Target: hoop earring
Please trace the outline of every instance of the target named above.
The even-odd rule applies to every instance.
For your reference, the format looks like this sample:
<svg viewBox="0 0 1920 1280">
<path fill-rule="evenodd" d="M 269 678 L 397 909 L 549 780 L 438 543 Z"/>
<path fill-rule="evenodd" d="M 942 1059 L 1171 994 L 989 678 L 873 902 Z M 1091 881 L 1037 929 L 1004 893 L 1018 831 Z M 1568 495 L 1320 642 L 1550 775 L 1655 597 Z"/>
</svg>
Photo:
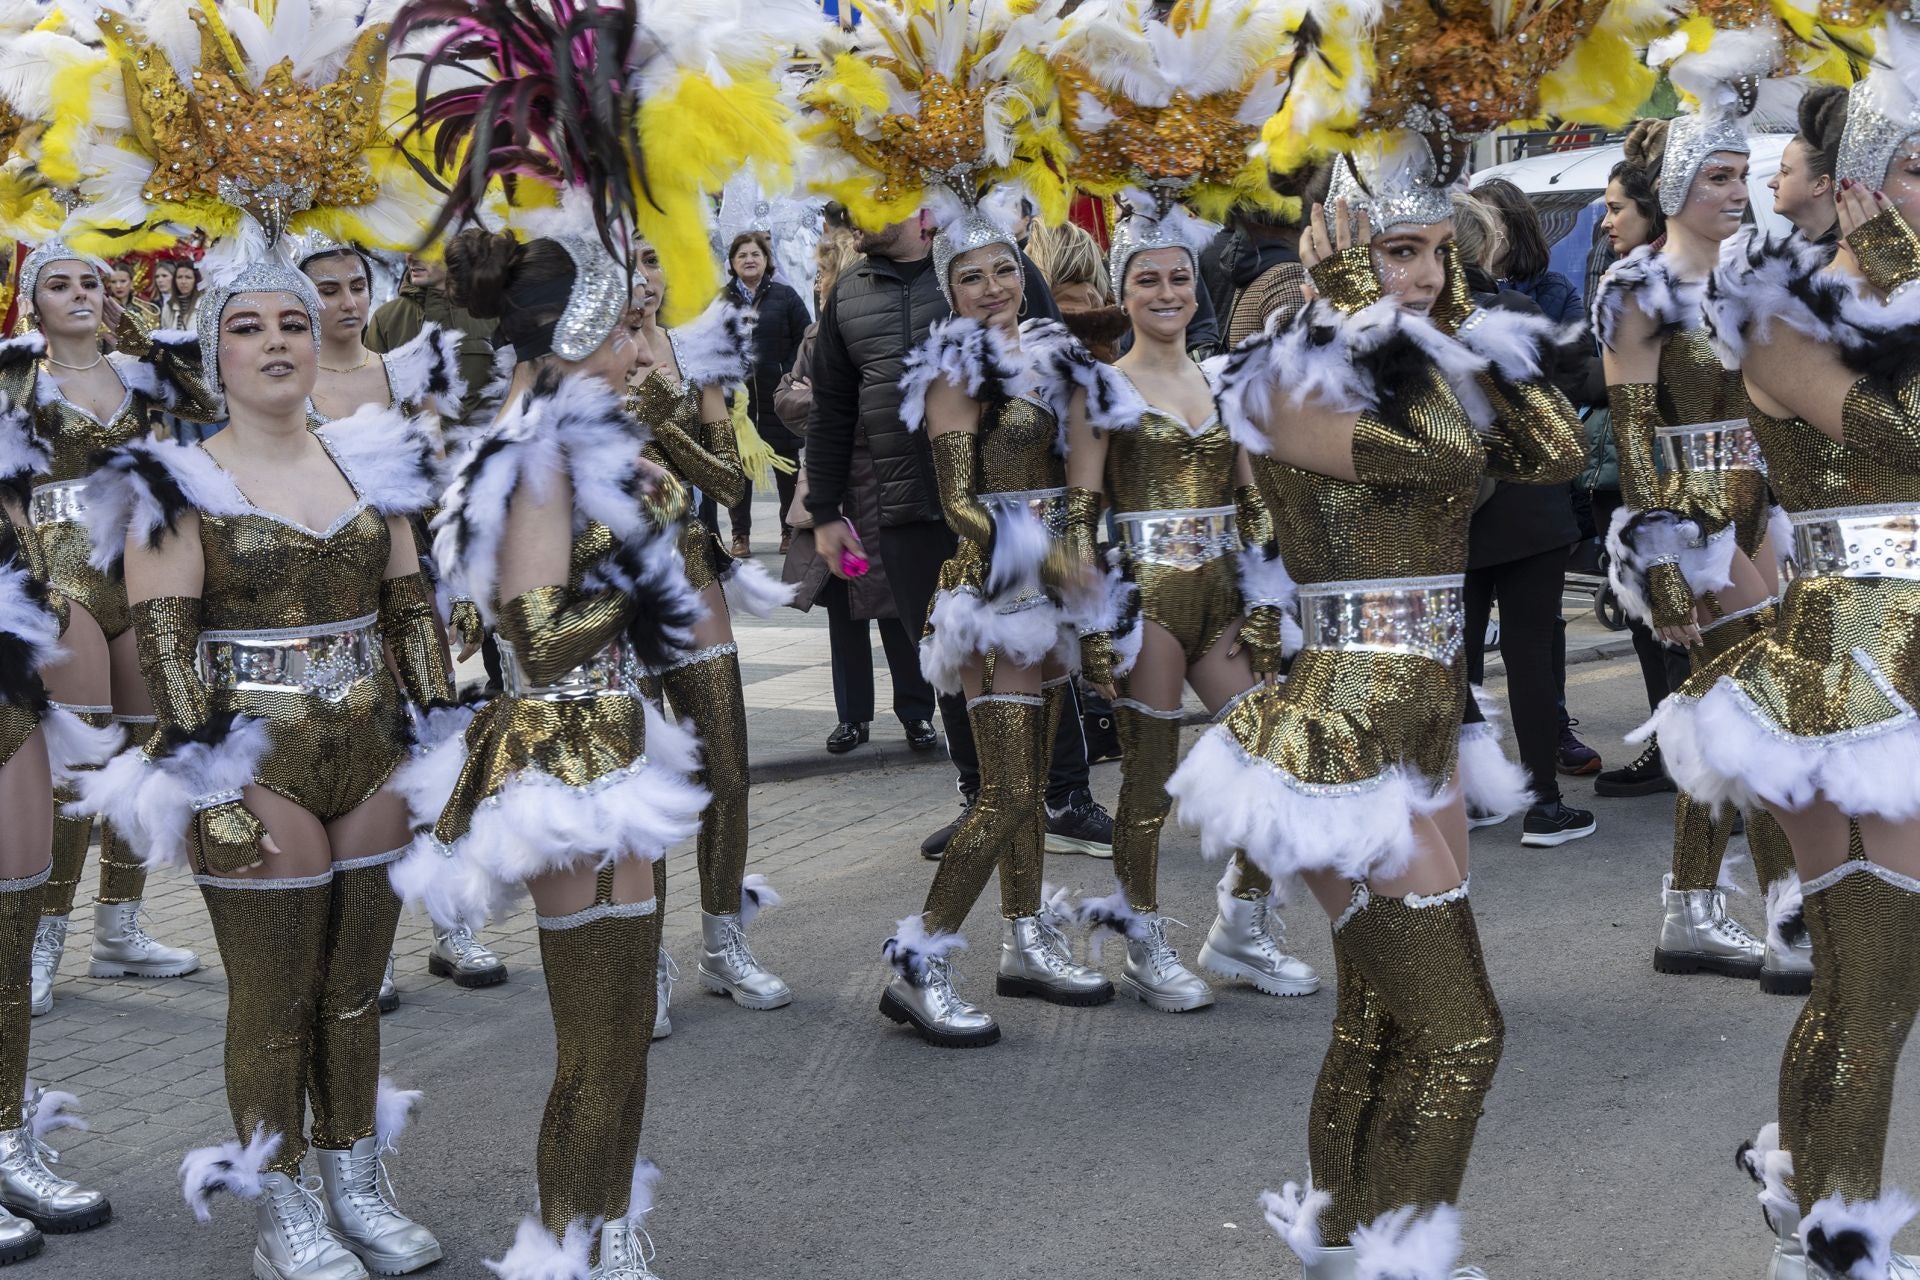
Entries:
<svg viewBox="0 0 1920 1280">
<path fill-rule="evenodd" d="M 1022 302 L 1017 312 L 1017 317 L 1023 319 L 1028 318 L 1029 314 L 1029 297 L 1023 292 Z"/>
</svg>

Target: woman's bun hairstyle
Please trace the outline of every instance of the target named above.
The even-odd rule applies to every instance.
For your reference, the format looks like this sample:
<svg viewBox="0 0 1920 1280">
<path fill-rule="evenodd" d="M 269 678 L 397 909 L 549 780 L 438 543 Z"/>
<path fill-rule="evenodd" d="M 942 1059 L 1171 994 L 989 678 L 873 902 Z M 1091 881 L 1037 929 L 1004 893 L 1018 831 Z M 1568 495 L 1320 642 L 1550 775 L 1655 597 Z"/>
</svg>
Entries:
<svg viewBox="0 0 1920 1280">
<path fill-rule="evenodd" d="M 1624 156 L 1628 162 L 1649 173 L 1657 172 L 1663 160 L 1668 137 L 1669 121 L 1662 119 L 1642 119 L 1634 123 L 1623 144 Z"/>
<path fill-rule="evenodd" d="M 480 227 L 472 227 L 457 233 L 447 244 L 444 255 L 449 295 L 454 302 L 478 319 L 500 319 L 508 309 L 507 289 L 523 246 L 511 232 L 494 233 Z"/>
<path fill-rule="evenodd" d="M 1798 103 L 1798 130 L 1802 141 L 1813 154 L 1810 166 L 1815 177 L 1832 177 L 1844 130 L 1848 109 L 1849 91 L 1840 85 L 1821 85 L 1809 90 Z"/>
</svg>

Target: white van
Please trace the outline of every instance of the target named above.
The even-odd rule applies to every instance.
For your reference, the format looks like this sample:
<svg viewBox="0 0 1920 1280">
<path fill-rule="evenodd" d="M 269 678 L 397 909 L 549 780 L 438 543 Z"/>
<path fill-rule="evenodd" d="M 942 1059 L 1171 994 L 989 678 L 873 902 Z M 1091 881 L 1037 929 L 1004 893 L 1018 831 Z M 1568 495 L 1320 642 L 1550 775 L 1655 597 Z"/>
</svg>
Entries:
<svg viewBox="0 0 1920 1280">
<path fill-rule="evenodd" d="M 1598 278 L 1614 260 L 1599 224 L 1604 216 L 1602 198 L 1611 170 L 1624 158 L 1622 145 L 1614 143 L 1577 150 L 1552 152 L 1490 167 L 1471 176 L 1473 186 L 1494 178 L 1506 179 L 1527 194 L 1537 211 L 1550 247 L 1550 268 L 1568 277 L 1585 301 Z M 1772 192 L 1768 189 L 1791 133 L 1754 134 L 1748 179 L 1751 215 L 1767 233 L 1784 236 L 1792 226 L 1773 212 Z"/>
</svg>

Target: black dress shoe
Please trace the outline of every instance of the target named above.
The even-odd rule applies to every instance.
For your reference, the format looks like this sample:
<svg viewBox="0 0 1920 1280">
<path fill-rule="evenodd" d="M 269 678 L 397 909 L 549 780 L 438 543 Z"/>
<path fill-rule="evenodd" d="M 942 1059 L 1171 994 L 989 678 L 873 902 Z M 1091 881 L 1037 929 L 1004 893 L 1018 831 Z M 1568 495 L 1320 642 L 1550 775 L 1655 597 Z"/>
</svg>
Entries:
<svg viewBox="0 0 1920 1280">
<path fill-rule="evenodd" d="M 918 753 L 935 749 L 938 745 L 938 737 L 932 722 L 924 718 L 902 722 L 909 747 Z"/>
<path fill-rule="evenodd" d="M 869 737 L 869 727 L 867 723 L 857 723 L 841 722 L 827 739 L 826 748 L 829 753 L 838 754 L 849 752 L 857 746 L 867 742 Z"/>
</svg>

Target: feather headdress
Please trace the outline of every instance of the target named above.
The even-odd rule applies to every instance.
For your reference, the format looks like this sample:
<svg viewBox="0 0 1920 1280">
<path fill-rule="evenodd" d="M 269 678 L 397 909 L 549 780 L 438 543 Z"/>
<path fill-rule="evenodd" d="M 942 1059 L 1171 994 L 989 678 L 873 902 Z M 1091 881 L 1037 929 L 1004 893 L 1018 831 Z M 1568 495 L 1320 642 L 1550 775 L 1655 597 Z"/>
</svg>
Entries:
<svg viewBox="0 0 1920 1280">
<path fill-rule="evenodd" d="M 792 129 L 778 95 L 776 69 L 821 28 L 822 18 L 799 0 L 776 0 L 748 9 L 745 0 L 413 0 L 401 11 L 399 32 L 424 39 L 413 129 L 431 139 L 432 165 L 447 195 L 432 232 L 477 219 L 498 195 L 513 209 L 572 209 L 585 223 L 571 229 L 595 236 L 613 259 L 627 265 L 635 232 L 653 244 L 670 285 L 668 322 L 698 314 L 718 288 L 718 274 L 706 239 L 710 200 L 741 167 L 754 166 L 771 182 L 783 181 L 793 146 Z M 525 223 L 529 229 L 564 233 L 568 216 L 548 212 Z"/>
<path fill-rule="evenodd" d="M 0 0 L 0 236 L 36 244 L 58 238 L 79 198 L 76 175 L 60 164 L 59 157 L 78 135 L 90 130 L 125 124 L 125 113 L 90 90 L 95 74 L 108 68 L 107 56 L 87 42 L 88 31 L 75 32 L 65 14 L 35 0 Z"/>
</svg>

